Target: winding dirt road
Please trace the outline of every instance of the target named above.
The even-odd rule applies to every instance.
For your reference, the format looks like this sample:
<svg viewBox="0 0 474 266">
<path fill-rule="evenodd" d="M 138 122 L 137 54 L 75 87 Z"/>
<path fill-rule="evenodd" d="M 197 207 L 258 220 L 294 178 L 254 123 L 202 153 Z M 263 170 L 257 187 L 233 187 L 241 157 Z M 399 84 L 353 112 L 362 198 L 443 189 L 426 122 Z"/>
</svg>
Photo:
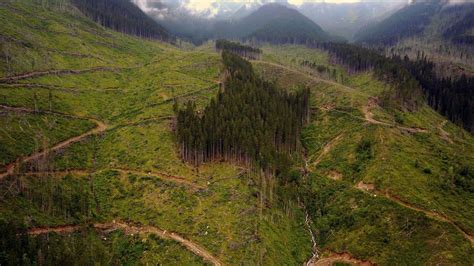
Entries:
<svg viewBox="0 0 474 266">
<path fill-rule="evenodd" d="M 41 111 L 40 113 L 44 113 L 57 114 L 82 119 L 86 119 L 95 123 L 96 127 L 95 128 L 76 136 L 63 141 L 56 144 L 51 147 L 44 150 L 35 152 L 29 156 L 21 158 L 18 160 L 7 165 L 6 171 L 0 174 L 0 180 L 1 180 L 10 175 L 14 174 L 15 169 L 17 168 L 19 164 L 26 163 L 33 161 L 45 156 L 51 152 L 59 150 L 79 141 L 89 136 L 101 133 L 107 130 L 108 126 L 104 123 L 96 119 L 92 118 L 88 118 L 78 117 L 71 115 L 66 115 L 58 113 L 45 111 Z M 19 107 L 12 107 L 8 106 L 0 105 L 0 107 L 5 109 L 22 112 L 37 113 L 33 110 L 27 108 Z"/>
<path fill-rule="evenodd" d="M 170 239 L 175 241 L 206 261 L 218 266 L 223 265 L 220 260 L 211 254 L 211 253 L 201 246 L 175 233 L 152 226 L 136 226 L 126 223 L 113 221 L 112 223 L 96 223 L 92 225 L 93 228 L 104 233 L 109 233 L 116 230 L 123 230 L 127 235 L 136 234 L 154 234 L 164 239 Z M 28 234 L 33 235 L 38 235 L 52 233 L 65 234 L 69 234 L 87 227 L 88 226 L 74 225 L 64 225 L 66 226 L 32 228 L 28 230 Z"/>
<path fill-rule="evenodd" d="M 410 133 L 427 133 L 427 130 L 425 129 L 414 127 L 409 127 L 401 126 L 396 124 L 388 123 L 380 121 L 374 119 L 374 115 L 371 111 L 372 108 L 378 105 L 377 103 L 377 99 L 373 97 L 369 97 L 368 103 L 364 106 L 362 107 L 362 111 L 365 119 L 368 123 L 380 125 L 392 127 L 395 127 L 401 130 L 406 131 Z"/>
<path fill-rule="evenodd" d="M 447 124 L 448 120 L 444 120 L 438 127 L 438 130 L 439 128 L 441 138 L 452 144 L 453 142 L 453 141 L 450 136 L 450 133 L 449 133 L 442 128 Z"/>
<path fill-rule="evenodd" d="M 414 206 L 407 202 L 394 195 L 393 195 L 388 192 L 384 192 L 375 190 L 375 186 L 372 184 L 368 184 L 360 182 L 353 187 L 371 195 L 380 195 L 404 207 L 415 211 L 424 213 L 428 217 L 432 219 L 448 223 L 455 227 L 460 233 L 462 233 L 465 238 L 471 242 L 471 245 L 474 245 L 474 237 L 466 231 L 460 227 L 446 216 L 436 212 L 430 211 Z"/>
<path fill-rule="evenodd" d="M 20 158 L 18 160 L 7 165 L 6 171 L 0 174 L 0 180 L 1 180 L 10 175 L 14 174 L 15 170 L 19 164 L 31 162 L 36 160 L 50 153 L 69 146 L 72 144 L 80 141 L 88 136 L 101 133 L 113 128 L 98 120 L 93 118 L 89 118 L 79 117 L 72 115 L 49 111 L 41 111 L 37 112 L 31 109 L 20 107 L 16 107 L 0 105 L 0 108 L 11 111 L 18 112 L 49 114 L 59 115 L 69 117 L 81 119 L 86 119 L 93 122 L 97 125 L 95 128 L 81 134 L 58 143 L 51 147 L 41 151 L 36 152 L 26 157 Z M 110 170 L 115 170 L 124 173 L 129 173 L 146 176 L 152 175 L 161 177 L 162 178 L 177 183 L 189 186 L 197 190 L 206 188 L 205 187 L 194 183 L 185 178 L 161 172 L 145 171 L 131 169 L 117 168 Z M 80 169 L 74 169 L 73 170 L 42 172 L 33 172 L 23 173 L 26 175 L 55 174 L 67 173 L 82 174 L 89 174 L 89 171 Z M 169 117 L 165 117 L 167 120 Z"/>
<path fill-rule="evenodd" d="M 338 141 L 342 138 L 343 134 L 340 134 L 334 138 L 330 141 L 324 146 L 322 151 L 318 156 L 314 162 L 312 164 L 315 168 L 321 162 L 325 155 L 327 155 Z"/>
<path fill-rule="evenodd" d="M 407 132 L 412 133 L 425 133 L 428 131 L 425 129 L 413 127 L 406 127 L 380 121 L 374 119 L 374 115 L 371 111 L 371 108 L 377 105 L 376 98 L 370 97 L 367 105 L 362 107 L 362 111 L 364 114 L 364 120 L 368 122 L 368 123 L 386 126 L 392 127 L 396 127 Z M 301 74 L 315 81 L 321 82 L 332 85 L 340 87 L 353 92 L 364 93 L 360 91 L 348 86 L 329 80 L 320 78 L 301 71 L 296 69 L 291 68 L 286 66 L 271 62 L 258 60 L 252 60 L 252 62 L 257 63 L 264 64 L 284 69 L 291 72 Z"/>
<path fill-rule="evenodd" d="M 448 223 L 455 227 L 466 239 L 470 241 L 473 246 L 474 244 L 474 236 L 459 226 L 454 222 L 447 217 L 441 214 L 423 209 L 412 205 L 402 200 L 398 197 L 390 194 L 387 192 L 383 192 L 375 190 L 375 186 L 373 184 L 369 184 L 362 182 L 360 182 L 353 186 L 355 188 L 371 195 L 380 195 L 404 207 L 420 212 L 424 213 L 427 217 L 444 222 Z M 311 165 L 317 166 L 325 155 L 330 152 L 334 145 L 339 141 L 343 134 L 337 136 L 327 144 L 325 146 L 315 162 Z"/>
<path fill-rule="evenodd" d="M 353 265 L 370 266 L 375 265 L 375 264 L 367 260 L 362 260 L 355 258 L 349 253 L 346 252 L 342 253 L 338 253 L 330 252 L 327 256 L 318 260 L 312 264 L 310 265 L 315 266 L 330 266 L 336 263 L 340 262 L 349 264 Z"/>
</svg>

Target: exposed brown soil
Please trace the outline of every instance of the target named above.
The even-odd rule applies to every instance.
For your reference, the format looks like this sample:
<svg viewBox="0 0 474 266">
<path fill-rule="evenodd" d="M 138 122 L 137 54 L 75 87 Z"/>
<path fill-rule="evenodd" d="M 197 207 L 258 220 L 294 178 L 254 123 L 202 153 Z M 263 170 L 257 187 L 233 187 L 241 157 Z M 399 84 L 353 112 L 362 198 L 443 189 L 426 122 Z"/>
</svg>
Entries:
<svg viewBox="0 0 474 266">
<path fill-rule="evenodd" d="M 373 191 L 375 188 L 374 184 L 366 183 L 365 183 L 362 181 L 361 181 L 356 184 L 356 188 L 357 188 L 364 191 Z"/>
<path fill-rule="evenodd" d="M 342 175 L 340 172 L 333 170 L 332 170 L 328 173 L 328 177 L 333 180 L 337 181 L 341 180 L 343 176 Z"/>
<path fill-rule="evenodd" d="M 337 136 L 325 145 L 322 151 L 316 159 L 313 164 L 314 167 L 316 167 L 322 160 L 326 154 L 328 154 L 333 147 L 341 138 L 343 134 L 340 134 Z"/>
<path fill-rule="evenodd" d="M 364 115 L 366 121 L 372 124 L 382 125 L 384 126 L 395 127 L 401 130 L 411 133 L 426 133 L 427 131 L 426 129 L 414 127 L 407 127 L 394 124 L 385 122 L 379 121 L 375 119 L 373 113 L 372 114 L 371 109 L 377 106 L 378 106 L 378 99 L 374 97 L 369 97 L 368 103 L 364 106 L 362 107 L 362 111 Z"/>
<path fill-rule="evenodd" d="M 395 202 L 404 207 L 411 209 L 415 211 L 424 213 L 426 216 L 436 220 L 448 223 L 455 227 L 460 233 L 462 233 L 465 238 L 470 241 L 473 246 L 474 242 L 474 236 L 459 226 L 454 222 L 444 215 L 436 212 L 430 211 L 414 206 L 395 195 L 393 195 L 388 192 L 383 192 L 375 190 L 375 186 L 372 184 L 366 184 L 361 181 L 354 187 L 375 196 L 380 195 L 390 200 Z"/>
<path fill-rule="evenodd" d="M 29 229 L 28 232 L 29 235 L 38 235 L 51 233 L 64 234 L 69 234 L 79 230 L 85 227 L 78 225 L 62 225 L 64 226 L 50 227 L 37 227 Z"/>
<path fill-rule="evenodd" d="M 109 233 L 116 230 L 123 230 L 127 235 L 136 234 L 154 234 L 164 239 L 170 239 L 177 242 L 198 256 L 215 265 L 223 265 L 220 261 L 204 248 L 197 244 L 175 233 L 152 226 L 137 226 L 126 223 L 113 221 L 112 223 L 97 223 L 92 225 L 93 228 L 104 233 Z M 38 235 L 52 233 L 65 234 L 69 234 L 84 228 L 88 226 L 74 225 L 64 225 L 64 226 L 32 228 L 28 230 L 28 234 L 33 235 Z"/>
<path fill-rule="evenodd" d="M 449 133 L 442 128 L 446 125 L 446 123 L 449 121 L 445 120 L 438 126 L 438 128 L 440 132 L 440 137 L 448 142 L 452 144 L 453 142 L 453 141 L 450 137 L 450 133 Z"/>
<path fill-rule="evenodd" d="M 51 147 L 44 150 L 38 151 L 26 157 L 20 158 L 14 162 L 7 165 L 6 171 L 0 174 L 0 180 L 14 173 L 15 169 L 19 164 L 31 162 L 36 160 L 50 153 L 64 148 L 74 143 L 78 142 L 87 137 L 91 135 L 98 134 L 107 130 L 108 126 L 104 123 L 96 119 L 92 118 L 88 118 L 76 117 L 82 119 L 88 119 L 96 124 L 95 128 L 81 134 L 58 143 Z M 33 110 L 29 109 L 20 107 L 16 107 L 0 106 L 0 107 L 9 109 L 14 111 L 21 112 L 30 112 L 37 113 Z M 48 113 L 59 114 L 53 112 L 41 112 L 44 113 Z M 72 115 L 68 115 L 66 116 L 73 117 Z"/>
<path fill-rule="evenodd" d="M 370 261 L 366 260 L 361 260 L 354 257 L 349 253 L 347 252 L 342 253 L 338 253 L 330 252 L 327 256 L 318 260 L 311 265 L 314 266 L 330 266 L 334 264 L 335 263 L 340 262 L 349 264 L 354 265 L 369 266 L 376 265 Z"/>
</svg>

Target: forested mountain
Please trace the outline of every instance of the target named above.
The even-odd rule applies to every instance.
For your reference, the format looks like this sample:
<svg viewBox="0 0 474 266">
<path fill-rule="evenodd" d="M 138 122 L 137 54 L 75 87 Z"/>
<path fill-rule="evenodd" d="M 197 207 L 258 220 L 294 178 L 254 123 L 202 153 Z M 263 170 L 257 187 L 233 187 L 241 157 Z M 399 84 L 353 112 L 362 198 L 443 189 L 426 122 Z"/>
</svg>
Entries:
<svg viewBox="0 0 474 266">
<path fill-rule="evenodd" d="M 444 0 L 435 0 L 433 1 L 420 1 L 406 6 L 385 19 L 378 23 L 374 23 L 360 30 L 355 37 L 356 41 L 367 44 L 376 45 L 393 45 L 402 40 L 411 37 L 423 37 L 431 39 L 442 39 L 459 43 L 468 43 L 474 27 L 474 22 L 472 18 L 474 13 L 474 4 L 469 2 L 454 4 Z"/>
<path fill-rule="evenodd" d="M 178 8 L 171 8 L 163 7 L 151 9 L 148 14 L 164 25 L 169 31 L 179 36 L 196 44 L 199 44 L 209 39 L 218 39 L 222 38 L 235 39 L 252 39 L 257 41 L 261 41 L 279 43 L 302 43 L 318 41 L 325 41 L 338 38 L 332 37 L 327 33 L 318 25 L 303 15 L 297 10 L 286 5 L 273 3 L 263 5 L 246 16 L 238 19 L 213 19 L 198 16 L 193 14 L 187 13 Z"/>
<path fill-rule="evenodd" d="M 474 4 L 469 5 L 465 5 L 455 6 L 448 9 L 445 13 L 452 16 L 458 16 L 458 14 L 461 14 L 461 19 L 454 23 L 450 25 L 444 30 L 443 35 L 444 38 L 454 43 L 459 44 L 474 45 Z"/>
<path fill-rule="evenodd" d="M 427 25 L 429 24 L 432 18 L 439 10 L 443 6 L 437 1 L 425 1 L 418 3 L 409 5 L 403 8 L 381 22 L 370 25 L 360 30 L 355 37 L 356 41 L 374 44 L 383 44 L 388 45 L 393 44 L 402 39 L 422 33 Z"/>
<path fill-rule="evenodd" d="M 149 38 L 165 40 L 169 40 L 170 36 L 166 29 L 149 17 L 135 5 L 128 0 L 72 0 L 72 3 L 82 12 L 93 20 L 106 27 L 121 32 L 145 38 Z"/>
<path fill-rule="evenodd" d="M 352 3 L 328 3 L 322 2 L 304 1 L 300 4 L 294 5 L 292 1 L 280 0 L 276 1 L 256 0 L 251 0 L 243 2 L 239 1 L 212 1 L 207 5 L 203 3 L 197 10 L 191 8 L 197 2 L 192 2 L 181 0 L 162 0 L 159 2 L 143 0 L 133 0 L 137 5 L 150 15 L 157 19 L 163 25 L 167 26 L 168 30 L 186 38 L 198 41 L 202 40 L 204 35 L 210 38 L 213 36 L 210 26 L 215 25 L 219 28 L 218 24 L 238 21 L 250 15 L 265 5 L 273 2 L 296 10 L 304 15 L 320 26 L 326 31 L 333 35 L 341 36 L 351 41 L 354 34 L 362 27 L 369 23 L 382 19 L 395 10 L 402 7 L 402 2 L 396 1 L 385 1 L 381 0 L 366 2 L 365 1 Z M 231 36 L 221 35 L 219 37 L 229 37 Z"/>
<path fill-rule="evenodd" d="M 296 10 L 279 4 L 268 4 L 263 6 L 248 16 L 239 21 L 234 27 L 234 34 L 237 36 L 260 41 L 276 43 L 302 43 L 318 41 L 326 41 L 331 38 L 327 33 L 323 31 L 321 27 L 306 17 Z"/>
</svg>

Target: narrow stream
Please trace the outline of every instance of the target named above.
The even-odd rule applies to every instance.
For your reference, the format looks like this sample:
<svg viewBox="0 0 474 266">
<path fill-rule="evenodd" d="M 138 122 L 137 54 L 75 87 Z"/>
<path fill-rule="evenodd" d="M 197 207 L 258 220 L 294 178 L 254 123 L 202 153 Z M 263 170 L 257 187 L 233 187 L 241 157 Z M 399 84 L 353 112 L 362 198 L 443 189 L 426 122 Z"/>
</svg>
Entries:
<svg viewBox="0 0 474 266">
<path fill-rule="evenodd" d="M 314 264 L 319 258 L 316 239 L 314 234 L 311 228 L 311 224 L 312 222 L 306 209 L 305 207 L 305 224 L 309 233 L 311 237 L 312 245 L 312 256 L 305 264 L 306 266 L 310 266 Z"/>
</svg>

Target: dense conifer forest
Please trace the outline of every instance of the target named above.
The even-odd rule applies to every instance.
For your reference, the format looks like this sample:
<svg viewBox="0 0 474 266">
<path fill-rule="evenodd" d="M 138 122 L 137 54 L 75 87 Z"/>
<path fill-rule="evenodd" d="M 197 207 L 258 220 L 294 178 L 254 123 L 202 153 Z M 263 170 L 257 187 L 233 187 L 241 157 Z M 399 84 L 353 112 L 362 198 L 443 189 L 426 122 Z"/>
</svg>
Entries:
<svg viewBox="0 0 474 266">
<path fill-rule="evenodd" d="M 472 11 L 468 12 L 464 19 L 459 20 L 459 21 L 444 31 L 443 37 L 449 40 L 454 43 L 459 44 L 474 45 L 474 36 L 470 34 L 465 34 L 474 27 L 474 4 L 471 5 Z M 464 8 L 463 6 L 459 8 Z"/>
<path fill-rule="evenodd" d="M 445 116 L 453 122 L 464 127 L 470 132 L 474 132 L 473 123 L 473 111 L 474 95 L 472 89 L 474 86 L 474 79 L 465 76 L 446 78 L 439 77 L 434 70 L 435 64 L 426 59 L 425 55 L 420 55 L 418 59 L 413 61 L 407 57 L 401 58 L 398 56 L 386 57 L 373 50 L 349 44 L 323 43 L 320 47 L 329 51 L 332 56 L 332 60 L 347 67 L 350 72 L 358 72 L 372 70 L 378 78 L 391 84 L 395 88 L 392 92 L 386 95 L 383 103 L 390 105 L 397 104 L 397 105 L 410 110 L 415 110 L 426 98 L 428 104 L 440 113 Z"/>
<path fill-rule="evenodd" d="M 422 32 L 429 23 L 432 16 L 441 8 L 440 1 L 427 1 L 406 6 L 381 22 L 361 29 L 356 35 L 356 40 L 363 43 L 376 44 L 391 45 L 404 38 L 416 35 Z"/>
<path fill-rule="evenodd" d="M 384 105 L 399 107 L 410 110 L 414 110 L 418 108 L 423 101 L 423 95 L 419 84 L 415 78 L 402 66 L 394 60 L 381 55 L 374 51 L 354 45 L 338 43 L 324 43 L 319 45 L 319 47 L 328 51 L 331 55 L 334 62 L 345 66 L 351 73 L 373 70 L 377 78 L 389 83 L 393 86 L 393 90 L 389 92 L 383 100 Z"/>
<path fill-rule="evenodd" d="M 260 49 L 252 47 L 247 45 L 243 45 L 239 43 L 235 42 L 228 41 L 224 39 L 219 39 L 221 40 L 217 40 L 215 46 L 218 51 L 221 51 L 226 50 L 239 55 L 243 57 L 246 57 L 251 59 L 255 59 L 259 57 L 259 56 L 262 52 Z"/>
<path fill-rule="evenodd" d="M 295 93 L 288 93 L 263 80 L 256 76 L 249 62 L 230 52 L 224 50 L 222 57 L 227 77 L 224 83 L 224 87 L 202 112 L 197 111 L 193 102 L 187 102 L 183 108 L 178 110 L 176 128 L 181 154 L 183 159 L 196 164 L 215 159 L 223 159 L 256 166 L 273 173 L 277 172 L 279 167 L 288 162 L 288 155 L 300 147 L 299 138 L 303 125 L 308 121 L 309 109 L 309 90 L 305 89 Z"/>
<path fill-rule="evenodd" d="M 438 76 L 434 70 L 435 64 L 427 60 L 425 56 L 421 55 L 416 61 L 412 61 L 405 57 L 403 59 L 396 57 L 394 59 L 404 66 L 418 81 L 422 87 L 427 97 L 427 101 L 429 105 L 440 113 L 448 118 L 455 123 L 462 126 L 470 132 L 474 132 L 474 83 L 474 78 L 465 76 L 444 78 Z"/>
<path fill-rule="evenodd" d="M 128 0 L 72 0 L 72 3 L 84 14 L 100 24 L 104 26 L 123 33 L 130 34 L 145 38 L 168 40 L 170 37 L 166 29 L 161 26 Z"/>
</svg>

